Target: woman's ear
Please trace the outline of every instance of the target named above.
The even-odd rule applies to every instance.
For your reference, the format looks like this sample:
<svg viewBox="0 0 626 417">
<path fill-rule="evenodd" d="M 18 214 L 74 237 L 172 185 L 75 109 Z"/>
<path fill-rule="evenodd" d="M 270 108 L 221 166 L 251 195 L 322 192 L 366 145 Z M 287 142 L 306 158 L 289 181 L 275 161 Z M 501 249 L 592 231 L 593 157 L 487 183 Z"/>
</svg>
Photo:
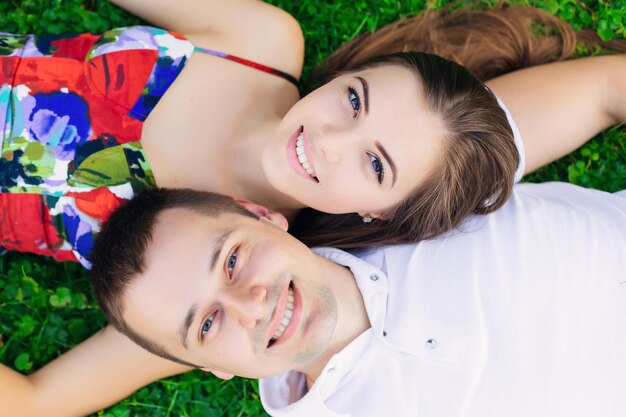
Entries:
<svg viewBox="0 0 626 417">
<path fill-rule="evenodd" d="M 286 218 L 280 213 L 271 210 L 266 207 L 252 202 L 248 200 L 234 197 L 231 198 L 235 201 L 242 206 L 252 213 L 263 219 L 269 221 L 285 231 L 287 231 L 288 227 L 288 222 Z"/>
<path fill-rule="evenodd" d="M 214 375 L 218 378 L 219 378 L 223 380 L 229 380 L 233 378 L 235 376 L 232 374 L 221 371 L 216 370 L 207 368 L 201 368 L 203 371 L 212 373 Z"/>
</svg>

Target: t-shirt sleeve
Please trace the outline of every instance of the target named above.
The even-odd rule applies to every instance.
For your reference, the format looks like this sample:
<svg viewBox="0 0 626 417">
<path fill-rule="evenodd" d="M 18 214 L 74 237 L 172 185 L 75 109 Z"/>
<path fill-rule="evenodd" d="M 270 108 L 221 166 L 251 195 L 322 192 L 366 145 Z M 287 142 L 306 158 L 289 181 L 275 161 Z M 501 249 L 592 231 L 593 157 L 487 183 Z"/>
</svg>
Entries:
<svg viewBox="0 0 626 417">
<path fill-rule="evenodd" d="M 525 168 L 525 152 L 524 147 L 519 130 L 511 114 L 506 106 L 502 100 L 494 93 L 495 96 L 499 105 L 504 111 L 510 126 L 513 132 L 515 144 L 519 154 L 520 160 L 518 167 L 515 174 L 514 181 L 516 184 L 520 181 L 524 174 Z"/>
</svg>

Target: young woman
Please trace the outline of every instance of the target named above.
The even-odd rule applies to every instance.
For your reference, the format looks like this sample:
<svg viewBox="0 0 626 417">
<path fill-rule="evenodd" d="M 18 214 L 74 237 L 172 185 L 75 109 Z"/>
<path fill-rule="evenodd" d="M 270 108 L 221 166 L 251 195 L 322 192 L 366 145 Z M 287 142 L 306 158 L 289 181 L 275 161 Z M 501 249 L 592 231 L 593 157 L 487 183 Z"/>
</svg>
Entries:
<svg viewBox="0 0 626 417">
<path fill-rule="evenodd" d="M 528 151 L 526 161 L 520 160 L 506 114 L 490 91 L 460 67 L 430 55 L 406 55 L 378 58 L 359 65 L 348 57 L 370 58 L 376 38 L 360 41 L 331 60 L 329 71 L 342 67 L 346 71 L 300 100 L 296 79 L 302 69 L 303 39 L 297 22 L 285 12 L 262 2 L 247 0 L 191 2 L 117 0 L 117 4 L 147 20 L 175 32 L 143 26 L 115 29 L 101 35 L 43 36 L 3 35 L 0 81 L 0 120 L 4 120 L 0 169 L 0 247 L 49 255 L 59 260 L 76 260 L 89 267 L 89 251 L 100 224 L 119 203 L 147 186 L 184 187 L 214 191 L 256 201 L 293 218 L 299 209 L 309 206 L 328 213 L 350 213 L 348 235 L 366 241 L 358 229 L 370 232 L 386 230 L 385 240 L 406 241 L 432 237 L 452 227 L 471 212 L 487 213 L 499 207 L 509 194 L 515 171 L 525 162 L 530 169 L 571 150 L 590 135 L 618 120 L 608 119 L 572 136 L 549 137 L 550 130 L 536 129 L 545 109 L 554 104 L 549 93 L 531 102 L 518 93 L 519 83 L 505 80 L 492 85 L 514 110 Z M 509 13 L 507 18 L 524 28 L 526 43 L 532 43 L 526 26 L 530 18 L 554 20 L 539 12 Z M 474 21 L 467 19 L 466 34 L 483 30 L 486 13 Z M 451 54 L 463 58 L 471 48 L 451 42 Z M 569 101 L 563 111 L 574 117 L 582 101 Z M 428 26 L 430 19 L 412 21 L 414 30 Z M 524 91 L 540 91 L 534 78 Z M 452 22 L 450 32 L 457 33 L 463 25 Z M 563 43 L 552 50 L 565 54 Z M 392 46 L 391 37 L 381 41 Z"/>
</svg>

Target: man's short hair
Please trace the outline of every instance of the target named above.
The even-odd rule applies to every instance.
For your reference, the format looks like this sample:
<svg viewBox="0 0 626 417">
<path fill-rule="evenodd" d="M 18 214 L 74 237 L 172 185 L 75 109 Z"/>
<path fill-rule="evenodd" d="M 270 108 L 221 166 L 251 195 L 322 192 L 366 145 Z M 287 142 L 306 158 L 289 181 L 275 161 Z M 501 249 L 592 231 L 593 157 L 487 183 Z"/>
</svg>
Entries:
<svg viewBox="0 0 626 417">
<path fill-rule="evenodd" d="M 128 326 L 123 317 L 124 311 L 123 297 L 126 290 L 136 277 L 144 272 L 146 252 L 151 241 L 154 227 L 160 214 L 166 210 L 176 208 L 188 209 L 207 216 L 216 217 L 225 213 L 233 213 L 259 219 L 232 199 L 218 194 L 187 189 L 174 189 L 157 188 L 144 191 L 118 208 L 110 217 L 98 235 L 91 256 L 93 265 L 91 275 L 97 300 L 110 324 L 140 346 L 152 353 L 167 359 L 189 366 L 198 366 L 172 356 L 160 345 L 143 337 Z"/>
</svg>

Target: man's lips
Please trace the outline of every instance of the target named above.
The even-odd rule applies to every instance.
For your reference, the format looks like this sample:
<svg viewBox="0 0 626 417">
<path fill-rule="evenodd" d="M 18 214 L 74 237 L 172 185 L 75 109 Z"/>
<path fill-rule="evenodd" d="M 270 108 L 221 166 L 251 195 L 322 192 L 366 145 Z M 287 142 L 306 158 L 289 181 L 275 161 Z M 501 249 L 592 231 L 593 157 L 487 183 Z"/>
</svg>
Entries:
<svg viewBox="0 0 626 417">
<path fill-rule="evenodd" d="M 287 159 L 289 164 L 298 175 L 313 182 L 319 182 L 315 174 L 315 169 L 313 163 L 312 154 L 302 125 L 290 138 L 287 143 L 286 150 Z M 300 147 L 302 155 L 300 158 L 296 150 L 299 137 L 301 137 L 302 143 Z M 308 172 L 302 164 L 308 164 Z M 301 162 L 301 157 L 304 157 L 305 162 Z"/>
<path fill-rule="evenodd" d="M 266 335 L 266 340 L 268 340 L 268 348 L 285 342 L 290 339 L 297 330 L 302 316 L 302 304 L 300 295 L 292 281 L 288 285 L 278 298 Z M 288 320 L 288 324 L 284 325 L 281 330 L 280 327 L 283 320 Z M 291 317 L 286 319 L 286 312 L 291 311 Z M 274 338 L 278 331 L 279 335 L 278 338 Z M 290 294 L 292 296 L 290 302 Z M 289 306 L 292 306 L 291 310 Z"/>
</svg>

